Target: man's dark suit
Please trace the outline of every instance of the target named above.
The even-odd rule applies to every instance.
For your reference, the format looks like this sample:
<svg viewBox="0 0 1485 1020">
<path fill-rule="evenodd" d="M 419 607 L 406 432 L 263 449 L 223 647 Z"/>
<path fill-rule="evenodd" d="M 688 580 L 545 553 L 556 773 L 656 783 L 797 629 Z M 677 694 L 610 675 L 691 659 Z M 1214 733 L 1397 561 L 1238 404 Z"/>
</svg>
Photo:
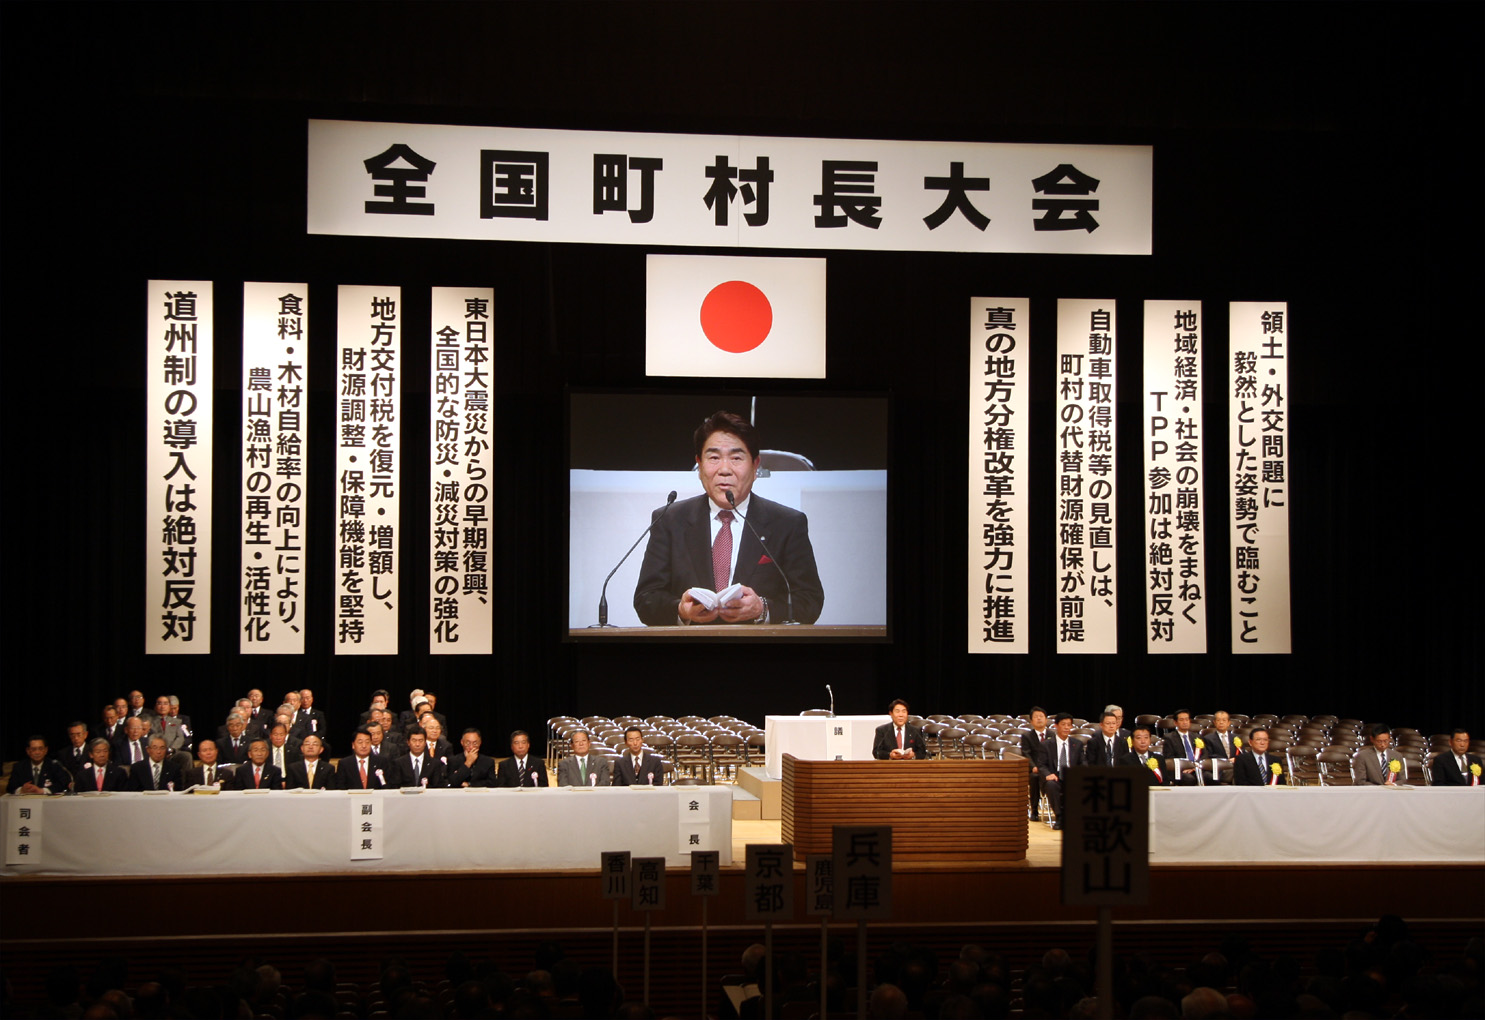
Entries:
<svg viewBox="0 0 1485 1020">
<path fill-rule="evenodd" d="M 418 780 L 414 781 L 413 757 L 410 753 L 401 755 L 391 761 L 391 767 L 388 775 L 389 785 L 398 788 L 421 786 L 432 788 L 444 788 L 447 784 L 443 764 L 425 752 L 420 759 Z"/>
<path fill-rule="evenodd" d="M 116 740 L 111 742 L 110 761 L 127 769 L 137 760 L 148 760 L 146 751 L 148 740 L 148 736 L 141 736 L 138 741 L 139 753 L 136 760 L 131 754 L 131 742 L 120 732 Z"/>
<path fill-rule="evenodd" d="M 1228 743 L 1232 745 L 1232 754 L 1228 754 L 1228 749 L 1223 745 L 1222 736 L 1218 731 L 1212 730 L 1203 734 L 1203 740 L 1206 746 L 1204 757 L 1208 757 L 1226 759 L 1235 757 L 1241 753 L 1235 742 L 1238 736 L 1236 730 L 1229 728 L 1227 735 Z"/>
<path fill-rule="evenodd" d="M 1147 752 L 1144 762 L 1140 760 L 1139 754 L 1130 748 L 1121 746 L 1117 749 L 1114 764 L 1118 766 L 1141 768 L 1145 774 L 1147 783 L 1152 786 L 1168 784 L 1171 774 L 1170 766 L 1160 754 L 1153 752 Z M 1148 763 L 1152 760 L 1157 763 L 1157 769 L 1151 769 Z"/>
<path fill-rule="evenodd" d="M 659 756 L 651 754 L 643 754 L 639 768 L 635 768 L 633 755 L 625 751 L 614 764 L 613 775 L 613 786 L 653 785 L 658 786 L 664 785 L 664 763 Z"/>
<path fill-rule="evenodd" d="M 362 786 L 359 762 L 353 754 L 340 759 L 336 771 L 336 783 L 330 788 L 346 790 L 362 790 Z M 382 758 L 368 756 L 367 761 L 367 776 L 365 790 L 377 790 L 390 787 L 389 762 Z"/>
<path fill-rule="evenodd" d="M 276 755 L 277 750 L 270 742 L 267 763 L 278 765 L 281 772 L 286 778 L 288 767 L 295 762 L 302 760 L 303 756 L 298 750 L 286 742 L 282 749 L 283 764 L 279 765 Z"/>
<path fill-rule="evenodd" d="M 235 748 L 230 737 L 216 740 L 219 764 L 239 764 L 248 760 L 247 753 L 251 742 L 245 732 L 239 739 Z"/>
<path fill-rule="evenodd" d="M 310 789 L 306 761 L 302 758 L 288 765 L 286 784 L 288 789 Z M 317 762 L 313 785 L 313 789 L 335 789 L 335 768 L 328 759 L 322 757 Z"/>
<path fill-rule="evenodd" d="M 207 785 L 206 780 L 207 765 L 195 765 L 182 772 L 181 788 L 188 788 Z M 223 767 L 219 762 L 213 766 L 215 770 L 215 785 L 221 784 L 231 779 L 233 767 Z"/>
<path fill-rule="evenodd" d="M 806 515 L 753 493 L 748 501 L 747 524 L 742 524 L 732 582 L 747 586 L 769 603 L 768 622 L 781 623 L 790 617 L 783 570 L 792 589 L 793 620 L 813 625 L 822 611 L 824 595 L 809 537 Z M 676 625 L 678 604 L 685 591 L 691 587 L 714 588 L 711 549 L 710 499 L 705 493 L 674 503 L 661 520 L 661 509 L 652 514 L 652 527 L 634 596 L 634 606 L 642 622 L 651 626 Z M 761 534 L 777 562 L 770 558 L 758 541 Z"/>
<path fill-rule="evenodd" d="M 239 765 L 226 785 L 227 789 L 241 790 L 262 789 L 276 790 L 285 788 L 285 778 L 275 765 L 265 763 L 259 785 L 255 788 L 253 780 L 254 765 L 250 762 Z"/>
<path fill-rule="evenodd" d="M 1064 771 L 1059 766 L 1060 752 L 1055 734 L 1049 733 L 1048 738 L 1043 742 L 1041 766 L 1044 777 L 1044 787 L 1049 803 L 1057 820 L 1056 824 L 1060 827 L 1063 790 L 1062 782 L 1065 777 Z M 1076 740 L 1068 739 L 1067 744 L 1067 769 L 1086 764 L 1084 756 L 1085 749 L 1082 743 Z M 1055 775 L 1059 777 L 1054 781 L 1051 777 Z"/>
<path fill-rule="evenodd" d="M 54 794 L 64 794 L 68 792 L 73 780 L 73 776 L 62 762 L 51 758 L 45 758 L 41 765 L 40 781 L 34 784 Z M 6 793 L 18 794 L 24 785 L 33 781 L 35 773 L 33 764 L 29 758 L 24 758 L 14 764 Z"/>
<path fill-rule="evenodd" d="M 525 759 L 526 767 L 524 772 L 518 771 L 516 758 L 507 758 L 500 761 L 497 769 L 495 786 L 500 787 L 547 787 L 549 783 L 543 759 L 529 752 Z"/>
<path fill-rule="evenodd" d="M 873 745 L 873 758 L 880 760 L 889 760 L 892 751 L 898 749 L 894 723 L 889 722 L 876 728 Z M 903 726 L 903 751 L 914 750 L 915 760 L 927 760 L 928 754 L 923 730 L 909 722 Z"/>
<path fill-rule="evenodd" d="M 1022 755 L 1031 763 L 1028 771 L 1030 784 L 1029 794 L 1030 806 L 1030 818 L 1033 822 L 1039 820 L 1042 785 L 1041 745 L 1053 732 L 1049 729 L 1044 731 L 1040 737 L 1034 728 L 1021 736 Z"/>
<path fill-rule="evenodd" d="M 1447 748 L 1434 759 L 1432 770 L 1433 786 L 1467 786 L 1474 785 L 1474 778 L 1470 773 L 1461 772 L 1453 751 Z M 1480 765 L 1485 772 L 1485 764 L 1479 756 L 1466 754 L 1467 765 Z"/>
<path fill-rule="evenodd" d="M 69 773 L 69 777 L 76 774 L 77 769 L 89 760 L 86 740 L 82 747 L 73 747 L 70 743 L 66 744 L 57 759 Z"/>
<path fill-rule="evenodd" d="M 1113 747 L 1111 752 L 1107 743 L 1108 739 L 1101 731 L 1090 737 L 1084 748 L 1084 765 L 1111 766 L 1116 765 L 1120 750 L 1128 750 L 1124 740 L 1116 734 L 1112 738 Z"/>
<path fill-rule="evenodd" d="M 1246 749 L 1234 762 L 1234 784 L 1240 786 L 1268 786 L 1272 780 L 1272 765 L 1276 762 L 1283 765 L 1283 757 L 1270 751 L 1264 754 L 1262 769 L 1260 770 L 1257 753 Z M 1281 773 L 1280 784 L 1285 782 Z"/>
<path fill-rule="evenodd" d="M 161 765 L 160 781 L 157 787 L 153 780 L 153 762 L 147 759 L 132 765 L 129 770 L 130 789 L 136 791 L 156 789 L 162 790 L 175 789 L 182 789 L 181 774 L 174 762 L 167 758 Z"/>
<path fill-rule="evenodd" d="M 108 762 L 105 768 L 102 791 L 127 791 L 130 787 L 129 772 L 114 762 Z M 81 793 L 98 791 L 97 776 L 94 765 L 90 760 L 80 768 L 75 779 L 75 791 Z"/>
<path fill-rule="evenodd" d="M 473 766 L 466 765 L 464 754 L 458 754 L 449 760 L 445 767 L 439 762 L 434 762 L 443 767 L 444 784 L 451 788 L 461 788 L 466 785 L 481 788 L 491 788 L 496 786 L 496 777 L 495 762 L 493 758 L 482 754 L 478 755 Z"/>
<path fill-rule="evenodd" d="M 1186 734 L 1192 745 L 1192 753 L 1188 755 L 1179 730 L 1173 730 L 1164 738 L 1163 749 L 1163 756 L 1167 761 L 1179 758 L 1200 762 L 1205 761 L 1210 755 L 1210 748 L 1197 749 L 1195 745 L 1200 736 L 1197 730 L 1189 729 Z M 1189 786 L 1198 785 L 1198 777 L 1194 774 L 1179 777 L 1175 781 L 1178 785 Z"/>
</svg>

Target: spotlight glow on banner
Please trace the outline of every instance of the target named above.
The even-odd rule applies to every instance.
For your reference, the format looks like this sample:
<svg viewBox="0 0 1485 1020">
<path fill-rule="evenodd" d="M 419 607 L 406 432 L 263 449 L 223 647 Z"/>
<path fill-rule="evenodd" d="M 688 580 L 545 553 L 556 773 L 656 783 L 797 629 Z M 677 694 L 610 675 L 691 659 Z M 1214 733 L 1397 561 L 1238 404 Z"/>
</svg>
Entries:
<svg viewBox="0 0 1485 1020">
<path fill-rule="evenodd" d="M 1232 619 L 1231 646 L 1234 653 L 1291 653 L 1288 416 L 1291 396 L 1287 379 L 1288 303 L 1236 302 L 1230 304 L 1230 340 L 1229 441 L 1231 448 L 1231 551 Z"/>
<path fill-rule="evenodd" d="M 211 585 L 211 511 L 213 436 L 213 284 L 209 281 L 153 281 L 148 281 L 147 340 L 147 427 L 145 652 L 151 654 L 210 653 Z"/>
<path fill-rule="evenodd" d="M 400 287 L 339 286 L 338 291 L 338 389 L 335 496 L 337 500 L 335 650 L 337 654 L 396 654 L 398 650 L 398 595 L 400 380 Z"/>
</svg>

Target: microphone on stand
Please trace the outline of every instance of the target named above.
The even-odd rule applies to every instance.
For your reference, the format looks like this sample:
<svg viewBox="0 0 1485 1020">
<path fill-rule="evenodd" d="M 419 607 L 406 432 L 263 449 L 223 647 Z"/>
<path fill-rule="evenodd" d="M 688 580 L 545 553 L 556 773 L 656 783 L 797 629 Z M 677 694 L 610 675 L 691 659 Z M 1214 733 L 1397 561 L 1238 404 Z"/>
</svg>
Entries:
<svg viewBox="0 0 1485 1020">
<path fill-rule="evenodd" d="M 744 522 L 750 532 L 757 538 L 765 553 L 777 568 L 786 586 L 787 619 L 781 622 L 790 625 L 798 625 L 793 617 L 792 608 L 792 587 L 789 582 L 780 562 L 772 555 L 763 538 L 751 524 L 737 509 L 735 498 L 731 489 L 726 489 L 726 494 L 728 502 L 731 507 Z"/>
<path fill-rule="evenodd" d="M 830 702 L 830 717 L 835 717 L 834 708 L 833 691 L 830 684 L 826 684 L 827 693 L 829 694 Z"/>
<path fill-rule="evenodd" d="M 594 625 L 590 625 L 590 629 L 605 628 L 611 626 L 608 622 L 608 608 L 606 600 L 606 587 L 608 582 L 638 545 L 665 514 L 677 498 L 677 492 L 673 489 L 667 496 L 665 505 L 660 512 L 641 534 L 608 575 L 603 583 L 598 610 L 599 622 Z"/>
</svg>

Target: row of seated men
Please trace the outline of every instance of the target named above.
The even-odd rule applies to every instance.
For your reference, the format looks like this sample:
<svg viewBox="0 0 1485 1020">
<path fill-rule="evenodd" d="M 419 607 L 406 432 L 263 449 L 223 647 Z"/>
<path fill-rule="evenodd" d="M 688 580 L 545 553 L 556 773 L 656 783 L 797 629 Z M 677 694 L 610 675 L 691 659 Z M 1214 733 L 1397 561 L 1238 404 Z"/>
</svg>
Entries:
<svg viewBox="0 0 1485 1020">
<path fill-rule="evenodd" d="M 1151 785 L 1199 785 L 1206 773 L 1204 767 L 1213 759 L 1230 760 L 1233 782 L 1240 786 L 1276 786 L 1286 784 L 1284 756 L 1270 749 L 1270 730 L 1261 726 L 1250 729 L 1245 739 L 1233 729 L 1228 712 L 1215 712 L 1212 729 L 1202 734 L 1192 729 L 1190 712 L 1183 710 L 1174 714 L 1175 728 L 1158 740 L 1148 726 L 1122 727 L 1122 709 L 1112 705 L 1101 714 L 1099 732 L 1084 740 L 1072 736 L 1072 715 L 1060 712 L 1049 728 L 1046 711 L 1035 707 L 1031 714 L 1032 730 L 1021 738 L 1024 755 L 1031 763 L 1032 819 L 1037 817 L 1039 798 L 1044 795 L 1056 818 L 1061 816 L 1062 781 L 1068 768 L 1081 765 L 1142 767 Z M 1387 726 L 1374 726 L 1371 735 L 1372 746 L 1355 754 L 1352 766 L 1356 785 L 1392 785 L 1408 782 L 1407 763 L 1391 746 L 1391 732 Z M 1480 786 L 1485 761 L 1471 752 L 1469 731 L 1458 727 L 1451 733 L 1450 748 L 1434 757 L 1433 785 Z"/>
<path fill-rule="evenodd" d="M 282 725 L 276 725 L 267 740 L 257 736 L 247 743 L 246 760 L 239 763 L 223 762 L 217 742 L 206 738 L 197 743 L 196 762 L 181 765 L 160 733 L 132 743 L 142 756 L 126 764 L 115 758 L 115 746 L 101 737 L 87 742 L 86 755 L 73 770 L 50 756 L 45 738 L 37 734 L 28 740 L 26 760 L 15 764 L 6 792 L 33 795 L 126 791 L 178 791 L 200 786 L 242 790 L 312 789 L 371 790 L 405 788 L 546 787 L 551 784 L 542 758 L 531 753 L 529 734 L 519 729 L 511 734 L 510 757 L 499 760 L 481 753 L 482 737 L 478 729 L 468 728 L 461 737 L 461 751 L 433 744 L 423 726 L 415 724 L 407 731 L 405 746 L 392 743 L 371 724 L 358 728 L 351 742 L 351 753 L 334 762 L 326 756 L 324 740 L 314 732 L 303 737 L 295 750 Z M 626 734 L 625 753 L 612 757 L 594 752 L 586 731 L 571 734 L 572 753 L 564 758 L 557 769 L 558 786 L 663 785 L 665 772 L 663 760 L 643 747 L 642 731 L 632 727 Z"/>
</svg>

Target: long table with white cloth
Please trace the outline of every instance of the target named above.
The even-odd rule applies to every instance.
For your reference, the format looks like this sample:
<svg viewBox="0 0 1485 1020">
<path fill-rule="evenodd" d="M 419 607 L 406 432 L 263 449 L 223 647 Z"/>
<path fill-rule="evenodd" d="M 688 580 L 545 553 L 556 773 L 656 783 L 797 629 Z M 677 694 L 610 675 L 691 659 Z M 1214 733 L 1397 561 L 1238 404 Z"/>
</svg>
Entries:
<svg viewBox="0 0 1485 1020">
<path fill-rule="evenodd" d="M 765 773 L 769 779 L 781 780 L 783 776 L 783 755 L 789 753 L 802 760 L 853 761 L 871 760 L 875 728 L 891 720 L 887 714 L 872 715 L 822 716 L 765 716 Z"/>
<path fill-rule="evenodd" d="M 1485 788 L 1451 787 L 1232 787 L 1152 789 L 1150 797 L 1150 860 L 1152 864 L 1268 863 L 1280 864 L 1332 862 L 1379 863 L 1422 862 L 1485 864 Z"/>
<path fill-rule="evenodd" d="M 691 850 L 717 850 L 723 866 L 732 862 L 730 786 L 678 786 L 674 787 L 426 790 L 418 794 L 389 791 L 226 791 L 216 794 L 116 793 L 58 797 L 5 797 L 5 875 L 176 875 L 257 874 L 270 861 L 275 872 L 473 871 L 598 869 L 601 852 L 629 850 L 635 857 L 665 857 L 669 867 L 687 866 Z"/>
</svg>

